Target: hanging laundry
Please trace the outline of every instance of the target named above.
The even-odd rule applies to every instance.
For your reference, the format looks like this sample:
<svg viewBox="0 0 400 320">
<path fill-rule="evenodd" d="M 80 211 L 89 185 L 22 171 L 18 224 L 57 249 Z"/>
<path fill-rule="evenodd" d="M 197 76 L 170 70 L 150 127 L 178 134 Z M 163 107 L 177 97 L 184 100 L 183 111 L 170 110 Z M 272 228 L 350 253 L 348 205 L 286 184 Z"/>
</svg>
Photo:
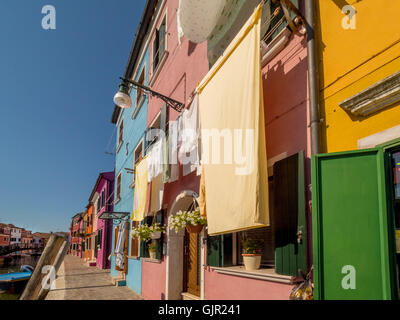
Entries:
<svg viewBox="0 0 400 320">
<path fill-rule="evenodd" d="M 159 175 L 163 173 L 163 165 L 164 161 L 163 152 L 163 143 L 166 139 L 159 139 L 158 141 L 154 143 L 149 152 L 147 156 L 148 162 L 148 182 L 150 182 Z"/>
<path fill-rule="evenodd" d="M 180 14 L 181 16 L 180 10 L 181 10 L 179 5 L 179 7 L 177 13 L 177 23 L 178 37 L 178 41 L 180 46 L 181 44 L 181 39 L 182 39 L 184 35 L 184 31 L 183 31 L 180 19 Z"/>
<path fill-rule="evenodd" d="M 225 130 L 232 133 L 234 143 L 223 145 L 233 146 L 235 152 L 241 154 L 246 150 L 245 160 L 213 163 L 203 157 L 205 194 L 206 198 L 208 231 L 208 235 L 216 235 L 241 231 L 270 225 L 268 201 L 268 186 L 267 161 L 265 134 L 263 95 L 261 74 L 260 39 L 262 5 L 260 5 L 240 31 L 221 57 L 209 72 L 197 89 L 199 93 L 202 134 L 202 147 L 203 154 L 209 153 L 206 132 L 210 130 Z"/>
<path fill-rule="evenodd" d="M 216 25 L 221 15 L 227 0 L 180 0 L 178 9 L 179 19 L 183 32 L 189 40 L 195 43 L 200 43 L 206 40 Z"/>
<path fill-rule="evenodd" d="M 164 184 L 170 181 L 170 154 L 169 150 L 170 146 L 170 136 L 168 135 L 165 140 L 165 143 L 163 143 L 162 154 L 163 152 L 163 171 L 162 180 Z"/>
<path fill-rule="evenodd" d="M 179 178 L 179 167 L 178 158 L 179 136 L 179 127 L 180 117 L 175 121 L 173 121 L 169 123 L 169 153 L 170 175 L 168 183 L 169 182 L 174 182 L 178 180 Z"/>
<path fill-rule="evenodd" d="M 200 213 L 201 215 L 206 217 L 207 216 L 206 207 L 206 198 L 205 179 L 204 168 L 203 166 L 201 171 L 200 188 L 198 201 Z"/>
<path fill-rule="evenodd" d="M 253 13 L 255 8 L 259 5 L 260 0 L 227 0 L 226 4 L 216 26 L 208 37 L 207 47 L 208 45 L 208 58 L 210 65 L 213 65 L 223 53 Z M 271 0 L 268 0 L 262 11 L 262 19 L 263 23 L 261 27 L 261 36 L 266 33 L 270 26 L 269 21 L 271 16 L 270 5 Z"/>
<path fill-rule="evenodd" d="M 151 183 L 150 208 L 149 207 L 148 215 L 153 216 L 154 214 L 162 209 L 163 196 L 164 192 L 164 185 L 162 177 L 162 175 L 158 175 Z"/>
<path fill-rule="evenodd" d="M 134 208 L 132 216 L 132 221 L 142 221 L 144 218 L 146 209 L 148 186 L 148 159 L 146 156 L 143 160 L 136 165 L 135 174 L 135 180 L 134 203 Z"/>
<path fill-rule="evenodd" d="M 115 250 L 116 258 L 115 262 L 117 266 L 121 269 L 125 268 L 124 267 L 124 257 L 125 245 L 126 229 L 126 225 L 125 221 L 122 221 L 119 227 L 119 232 L 116 246 Z"/>
<path fill-rule="evenodd" d="M 199 143 L 200 135 L 200 123 L 199 108 L 198 106 L 199 102 L 199 98 L 198 94 L 196 94 L 190 107 L 190 109 L 185 109 L 182 115 L 181 123 L 180 128 L 180 137 L 181 145 L 179 149 L 179 158 L 183 166 L 183 175 L 185 176 L 198 169 L 200 165 Z"/>
</svg>

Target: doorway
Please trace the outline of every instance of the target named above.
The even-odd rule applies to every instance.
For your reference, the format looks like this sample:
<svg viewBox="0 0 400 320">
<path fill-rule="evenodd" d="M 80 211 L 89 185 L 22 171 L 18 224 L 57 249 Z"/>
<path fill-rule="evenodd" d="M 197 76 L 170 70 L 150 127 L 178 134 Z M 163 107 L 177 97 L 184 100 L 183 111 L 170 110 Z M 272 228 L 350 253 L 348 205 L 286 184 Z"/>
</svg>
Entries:
<svg viewBox="0 0 400 320">
<path fill-rule="evenodd" d="M 400 147 L 398 147 L 389 151 L 390 161 L 390 170 L 389 181 L 392 188 L 391 199 L 393 210 L 393 221 L 395 240 L 395 244 L 393 249 L 396 251 L 396 258 L 397 282 L 397 288 L 400 296 L 400 247 Z"/>
<path fill-rule="evenodd" d="M 202 250 L 202 234 L 198 235 L 188 235 L 184 229 L 176 234 L 175 230 L 167 229 L 167 234 L 166 279 L 166 300 L 180 300 L 184 297 L 184 293 L 189 293 L 188 290 L 192 291 L 191 295 L 200 298 L 202 290 L 201 282 L 202 272 L 200 265 L 204 253 Z M 179 211 L 191 210 L 191 208 L 196 201 L 198 194 L 190 190 L 185 190 L 178 195 L 170 209 L 168 215 L 173 216 Z"/>
<path fill-rule="evenodd" d="M 185 230 L 184 247 L 184 291 L 200 298 L 200 280 L 201 262 L 200 251 L 201 246 L 200 239 L 200 234 L 196 233 L 189 233 Z"/>
</svg>

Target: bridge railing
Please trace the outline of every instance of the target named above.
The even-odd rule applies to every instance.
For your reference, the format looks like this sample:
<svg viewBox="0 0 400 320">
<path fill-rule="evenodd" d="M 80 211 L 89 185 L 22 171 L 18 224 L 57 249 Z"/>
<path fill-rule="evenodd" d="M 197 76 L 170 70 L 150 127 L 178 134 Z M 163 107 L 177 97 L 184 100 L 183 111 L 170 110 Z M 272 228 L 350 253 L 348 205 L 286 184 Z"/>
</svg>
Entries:
<svg viewBox="0 0 400 320">
<path fill-rule="evenodd" d="M 44 249 L 44 245 L 42 244 L 34 244 L 23 243 L 19 244 L 14 244 L 7 246 L 0 247 L 0 256 L 18 251 L 33 250 L 39 250 Z"/>
</svg>

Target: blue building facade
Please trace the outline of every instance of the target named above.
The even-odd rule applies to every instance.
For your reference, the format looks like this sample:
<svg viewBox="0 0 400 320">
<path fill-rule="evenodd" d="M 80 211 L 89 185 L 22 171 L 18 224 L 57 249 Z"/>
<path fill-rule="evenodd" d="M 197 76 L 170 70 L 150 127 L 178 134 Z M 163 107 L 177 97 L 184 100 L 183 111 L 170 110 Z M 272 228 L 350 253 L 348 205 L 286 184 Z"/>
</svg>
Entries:
<svg viewBox="0 0 400 320">
<path fill-rule="evenodd" d="M 118 118 L 116 122 L 117 132 L 115 174 L 115 194 L 114 212 L 133 212 L 134 194 L 134 174 L 126 169 L 134 169 L 134 165 L 138 158 L 144 156 L 145 146 L 145 135 L 147 124 L 148 96 L 139 90 L 132 89 L 130 94 L 132 101 L 132 108 L 126 109 L 120 109 Z M 126 285 L 136 293 L 141 294 L 142 286 L 142 260 L 138 257 L 134 257 L 134 253 L 132 253 L 132 242 L 129 236 L 128 263 L 126 278 Z M 149 81 L 149 51 L 147 47 L 144 52 L 143 57 L 134 68 L 136 71 L 132 79 L 147 86 Z M 118 276 L 118 272 L 115 268 L 115 256 L 111 255 L 111 274 L 114 278 Z M 115 248 L 115 225 L 114 223 L 112 242 L 112 248 Z M 118 179 L 120 176 L 120 188 L 118 191 Z M 130 231 L 132 226 L 132 221 L 130 221 Z"/>
</svg>

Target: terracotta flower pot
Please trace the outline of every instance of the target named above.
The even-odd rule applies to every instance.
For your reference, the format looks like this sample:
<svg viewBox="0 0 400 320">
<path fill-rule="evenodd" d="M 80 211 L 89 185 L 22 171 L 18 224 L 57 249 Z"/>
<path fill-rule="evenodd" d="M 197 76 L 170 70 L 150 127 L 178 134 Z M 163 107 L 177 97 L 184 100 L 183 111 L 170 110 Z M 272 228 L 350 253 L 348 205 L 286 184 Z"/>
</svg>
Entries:
<svg viewBox="0 0 400 320">
<path fill-rule="evenodd" d="M 200 233 L 202 231 L 203 227 L 203 225 L 202 224 L 199 224 L 195 225 L 188 225 L 186 226 L 186 230 L 190 233 Z"/>
<path fill-rule="evenodd" d="M 250 271 L 253 270 L 257 270 L 260 268 L 261 258 L 261 254 L 242 254 L 243 258 L 244 266 L 245 264 L 245 269 Z"/>
</svg>

